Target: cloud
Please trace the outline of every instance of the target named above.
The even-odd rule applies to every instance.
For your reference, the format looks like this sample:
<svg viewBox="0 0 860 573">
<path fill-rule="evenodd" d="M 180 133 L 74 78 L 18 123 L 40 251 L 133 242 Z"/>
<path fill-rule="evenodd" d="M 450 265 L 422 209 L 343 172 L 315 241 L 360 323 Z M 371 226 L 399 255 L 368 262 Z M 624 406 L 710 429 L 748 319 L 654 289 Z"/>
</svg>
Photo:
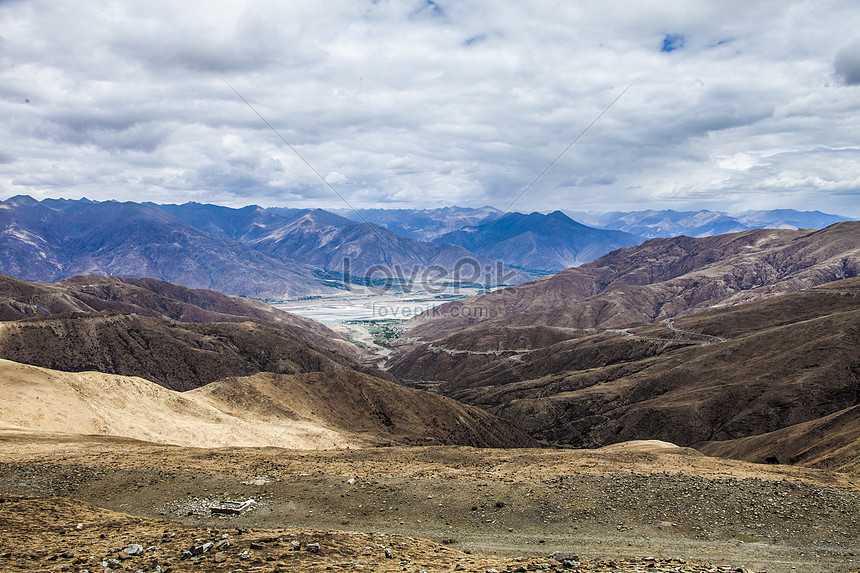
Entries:
<svg viewBox="0 0 860 573">
<path fill-rule="evenodd" d="M 131 3 L 32 0 L 5 4 L 0 14 L 0 125 L 9 162 L 0 162 L 0 185 L 5 193 L 76 197 L 217 202 L 234 206 L 249 204 L 342 207 L 340 200 L 223 81 L 227 80 L 309 163 L 357 207 L 507 206 L 632 80 L 636 83 L 517 203 L 518 210 L 588 209 L 640 207 L 721 208 L 723 202 L 816 209 L 860 216 L 860 202 L 848 190 L 857 177 L 850 149 L 860 131 L 860 98 L 855 97 L 857 44 L 842 44 L 856 35 L 860 20 L 852 0 L 836 0 L 824 11 L 802 1 L 763 5 L 735 0 L 676 9 L 654 0 L 625 5 L 612 3 L 498 2 L 419 0 L 236 3 L 222 0 Z"/>
<path fill-rule="evenodd" d="M 857 39 L 840 50 L 837 54 L 834 60 L 834 71 L 849 85 L 860 85 L 860 39 Z"/>
</svg>

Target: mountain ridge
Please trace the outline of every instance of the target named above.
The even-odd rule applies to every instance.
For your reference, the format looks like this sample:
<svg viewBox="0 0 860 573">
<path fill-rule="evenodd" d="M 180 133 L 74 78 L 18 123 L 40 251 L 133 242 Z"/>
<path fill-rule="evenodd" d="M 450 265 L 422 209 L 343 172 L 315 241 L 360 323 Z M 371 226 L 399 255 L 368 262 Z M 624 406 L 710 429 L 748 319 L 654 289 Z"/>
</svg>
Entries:
<svg viewBox="0 0 860 573">
<path fill-rule="evenodd" d="M 756 230 L 704 238 L 680 237 L 650 240 L 638 246 L 620 249 L 579 267 L 476 297 L 450 302 L 422 313 L 407 323 L 411 337 L 429 340 L 447 335 L 458 329 L 480 323 L 502 326 L 541 325 L 572 328 L 621 327 L 639 323 L 649 323 L 716 305 L 731 305 L 793 291 L 860 274 L 860 222 L 841 222 L 821 230 Z"/>
</svg>

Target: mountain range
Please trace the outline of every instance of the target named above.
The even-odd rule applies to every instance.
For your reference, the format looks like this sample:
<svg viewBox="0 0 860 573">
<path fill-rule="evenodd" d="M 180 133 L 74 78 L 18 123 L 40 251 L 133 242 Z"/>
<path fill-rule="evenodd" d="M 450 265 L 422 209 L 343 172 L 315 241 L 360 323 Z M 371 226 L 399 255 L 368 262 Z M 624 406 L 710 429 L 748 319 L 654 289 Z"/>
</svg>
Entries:
<svg viewBox="0 0 860 573">
<path fill-rule="evenodd" d="M 413 280 L 425 278 L 495 285 L 515 284 L 589 261 L 615 249 L 639 243 L 640 237 L 622 231 L 599 229 L 580 224 L 560 212 L 502 215 L 493 208 L 472 209 L 455 207 L 421 210 L 377 210 L 346 211 L 354 220 L 321 209 L 265 208 L 250 206 L 239 209 L 196 203 L 167 205 L 52 199 L 37 201 L 24 195 L 0 201 L 0 273 L 28 280 L 48 282 L 83 274 L 119 275 L 140 278 L 153 278 L 183 285 L 256 298 L 291 298 L 338 293 L 355 286 L 412 284 Z M 689 227 L 690 221 L 696 220 L 695 232 L 703 233 L 703 217 L 710 221 L 707 233 L 719 228 L 705 211 L 690 218 L 684 213 L 652 212 L 647 215 L 623 214 L 628 228 L 646 236 L 659 226 L 652 218 L 676 220 L 675 231 Z M 748 213 L 742 224 L 777 220 L 799 223 L 824 223 L 836 217 L 824 214 L 775 211 Z M 608 219 L 600 224 L 617 224 Z"/>
<path fill-rule="evenodd" d="M 645 238 L 665 238 L 683 235 L 694 237 L 702 237 L 762 228 L 787 229 L 819 229 L 839 222 L 853 220 L 847 217 L 814 211 L 802 212 L 790 209 L 748 211 L 734 214 L 704 210 L 680 212 L 672 210 L 649 210 L 630 212 L 617 212 L 597 213 L 568 211 L 569 215 L 584 223 L 598 228 L 620 230 Z"/>
<path fill-rule="evenodd" d="M 4 255 L 0 261 L 0 273 L 28 280 L 48 282 L 83 274 L 118 275 L 139 278 L 154 278 L 195 288 L 211 289 L 230 294 L 257 297 L 292 297 L 314 294 L 338 292 L 335 286 L 320 281 L 313 267 L 294 261 L 287 263 L 264 254 L 234 240 L 209 234 L 184 223 L 160 209 L 135 203 L 47 200 L 38 202 L 29 197 L 19 196 L 0 202 L 0 250 Z"/>
</svg>

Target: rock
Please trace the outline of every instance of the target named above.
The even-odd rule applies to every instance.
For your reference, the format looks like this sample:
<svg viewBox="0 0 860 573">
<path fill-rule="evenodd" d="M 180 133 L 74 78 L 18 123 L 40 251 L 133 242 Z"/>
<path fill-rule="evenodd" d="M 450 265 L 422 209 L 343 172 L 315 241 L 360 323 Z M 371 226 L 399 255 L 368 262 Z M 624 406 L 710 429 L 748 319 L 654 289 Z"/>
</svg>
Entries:
<svg viewBox="0 0 860 573">
<path fill-rule="evenodd" d="M 393 558 L 393 553 L 391 549 L 387 547 L 384 550 L 385 557 L 389 559 Z"/>
<path fill-rule="evenodd" d="M 190 558 L 194 555 L 191 551 L 187 550 L 182 550 L 180 558 L 181 560 L 185 560 Z"/>
<path fill-rule="evenodd" d="M 244 560 L 246 560 L 250 558 L 250 550 L 245 550 L 238 555 L 239 559 Z"/>
<path fill-rule="evenodd" d="M 108 569 L 122 569 L 123 567 L 119 561 L 115 559 L 107 559 L 102 562 L 102 566 Z"/>
<path fill-rule="evenodd" d="M 214 559 L 216 563 L 222 563 L 226 561 L 227 559 L 227 555 L 223 551 L 219 551 L 214 554 Z"/>
<path fill-rule="evenodd" d="M 82 523 L 78 523 L 75 528 L 78 531 L 82 531 L 84 528 L 84 524 Z"/>
<path fill-rule="evenodd" d="M 200 552 L 204 553 L 208 551 L 213 547 L 214 543 L 210 541 L 205 543 L 202 546 L 202 551 Z"/>
<path fill-rule="evenodd" d="M 318 543 L 308 543 L 306 546 L 306 550 L 311 553 L 316 554 L 320 553 L 320 544 Z"/>
<path fill-rule="evenodd" d="M 249 544 L 249 548 L 255 550 L 262 550 L 265 546 L 261 543 L 253 542 Z"/>
<path fill-rule="evenodd" d="M 214 548 L 217 552 L 218 551 L 228 548 L 230 544 L 229 540 L 225 539 L 223 539 L 221 540 L 215 544 Z"/>
<path fill-rule="evenodd" d="M 570 560 L 577 561 L 579 558 L 577 554 L 572 552 L 553 552 L 549 557 L 559 562 L 562 562 L 566 560 Z"/>
<path fill-rule="evenodd" d="M 141 555 L 144 551 L 144 547 L 140 544 L 135 543 L 131 543 L 125 548 L 125 553 L 132 556 Z"/>
<path fill-rule="evenodd" d="M 347 484 L 352 485 L 356 482 L 356 478 L 354 477 L 350 477 L 346 482 Z"/>
</svg>

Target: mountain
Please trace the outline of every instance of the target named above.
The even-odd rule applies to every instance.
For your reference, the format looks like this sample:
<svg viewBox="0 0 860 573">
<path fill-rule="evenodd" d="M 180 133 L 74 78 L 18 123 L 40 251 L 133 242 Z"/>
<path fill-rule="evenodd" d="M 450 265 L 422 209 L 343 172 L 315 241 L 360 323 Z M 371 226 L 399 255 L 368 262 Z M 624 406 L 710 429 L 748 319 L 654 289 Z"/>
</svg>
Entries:
<svg viewBox="0 0 860 573">
<path fill-rule="evenodd" d="M 841 414 L 837 420 L 824 419 L 860 403 L 860 278 L 852 278 L 797 292 L 765 298 L 754 302 L 711 309 L 664 323 L 613 330 L 580 331 L 539 326 L 508 327 L 501 333 L 496 325 L 480 324 L 432 343 L 408 347 L 391 362 L 390 372 L 406 380 L 434 382 L 439 392 L 517 422 L 536 438 L 577 446 L 594 447 L 628 440 L 657 439 L 718 454 L 723 450 L 748 460 L 769 448 L 765 439 L 709 447 L 710 442 L 739 439 L 785 429 L 770 446 L 782 461 L 817 459 L 815 454 L 804 455 L 803 445 L 819 445 L 822 457 L 853 441 L 857 430 L 850 430 L 854 414 Z M 841 426 L 843 437 L 811 435 L 817 428 Z"/>
<path fill-rule="evenodd" d="M 558 271 L 583 264 L 616 249 L 639 244 L 641 240 L 637 237 L 621 231 L 609 231 L 588 227 L 576 222 L 559 210 L 546 215 L 536 212 L 526 215 L 519 213 L 508 213 L 497 220 L 442 235 L 433 240 L 438 243 L 449 243 L 459 245 L 472 251 L 517 267 L 547 271 Z"/>
<path fill-rule="evenodd" d="M 810 212 L 801 212 L 789 209 L 772 210 L 750 211 L 734 214 L 704 210 L 680 212 L 672 210 L 652 210 L 628 212 L 591 213 L 568 211 L 571 216 L 590 225 L 605 229 L 620 230 L 647 238 L 664 238 L 684 235 L 694 237 L 702 237 L 760 228 L 803 229 L 819 229 L 851 218 L 814 211 Z"/>
<path fill-rule="evenodd" d="M 638 246 L 620 249 L 582 266 L 477 297 L 450 302 L 427 311 L 409 321 L 409 336 L 425 340 L 438 339 L 475 323 L 490 327 L 542 325 L 567 328 L 622 327 L 640 323 L 649 323 L 717 305 L 727 306 L 811 287 L 860 274 L 860 222 L 842 222 L 818 231 L 798 230 L 756 230 L 704 238 L 680 237 L 650 240 Z"/>
<path fill-rule="evenodd" d="M 494 260 L 471 252 L 459 246 L 430 243 L 405 238 L 374 224 L 354 222 L 323 210 L 314 210 L 294 219 L 268 234 L 248 243 L 254 249 L 281 260 L 296 260 L 336 273 L 342 273 L 346 270 L 355 277 L 397 278 L 401 275 L 406 278 L 444 278 L 462 281 L 495 284 L 513 284 L 533 277 L 523 272 L 504 268 Z"/>
<path fill-rule="evenodd" d="M 319 449 L 400 444 L 417 445 L 447 444 L 486 447 L 519 447 L 536 445 L 529 437 L 506 422 L 479 410 L 442 397 L 414 390 L 359 372 L 283 375 L 267 373 L 227 379 L 181 394 L 140 378 L 88 372 L 68 373 L 0 360 L 0 426 L 69 434 L 99 434 L 194 447 L 283 447 L 297 449 Z"/>
<path fill-rule="evenodd" d="M 97 313 L 79 313 L 55 315 L 26 320 L 0 323 L 0 358 L 31 365 L 70 372 L 91 371 L 141 377 L 171 389 L 181 391 L 190 390 L 229 376 L 243 376 L 265 371 L 286 374 L 342 370 L 354 366 L 352 360 L 334 351 L 317 346 L 282 330 L 250 322 L 196 324 L 167 321 L 144 316 L 105 311 Z"/>
<path fill-rule="evenodd" d="M 110 311 L 190 323 L 239 322 L 249 321 L 279 329 L 313 344 L 353 357 L 358 356 L 358 349 L 321 323 L 280 310 L 256 300 L 227 295 L 211 290 L 192 289 L 153 279 L 136 279 L 113 276 L 106 277 L 90 275 L 74 277 L 49 284 L 31 282 L 0 275 L 0 320 L 9 321 L 60 314 Z"/>
<path fill-rule="evenodd" d="M 242 296 L 283 298 L 312 294 L 339 292 L 315 276 L 313 268 L 294 262 L 288 264 L 260 253 L 239 242 L 199 231 L 160 209 L 135 203 L 47 200 L 40 202 L 20 196 L 0 202 L 0 249 L 5 255 L 0 261 L 0 273 L 27 280 L 52 281 L 77 275 L 96 274 L 154 278 L 195 288 L 205 288 Z"/>
<path fill-rule="evenodd" d="M 452 206 L 433 209 L 359 209 L 355 211 L 348 209 L 333 210 L 333 212 L 357 222 L 368 222 L 376 224 L 404 237 L 425 241 L 433 241 L 439 236 L 468 227 L 483 225 L 497 218 L 502 212 L 488 205 L 480 208 L 465 208 Z"/>
<path fill-rule="evenodd" d="M 145 205 L 157 208 L 173 216 L 196 229 L 211 235 L 231 239 L 245 243 L 259 238 L 280 227 L 291 218 L 255 205 L 248 206 L 238 209 L 215 205 L 191 202 L 180 205 L 145 203 Z"/>
<path fill-rule="evenodd" d="M 364 284 L 368 274 L 375 270 L 374 278 L 421 278 L 423 274 L 437 278 L 442 270 L 447 278 L 493 284 L 511 284 L 535 277 L 518 271 L 503 269 L 494 261 L 454 246 L 437 244 L 406 238 L 377 225 L 352 220 L 322 209 L 306 210 L 284 210 L 249 207 L 238 209 L 194 203 L 157 206 L 199 230 L 240 241 L 249 247 L 285 262 L 293 261 L 325 271 L 332 279 L 342 279 L 345 270 L 360 284 Z M 281 212 L 295 215 L 291 218 L 279 216 Z M 492 272 L 486 276 L 488 267 Z"/>
</svg>

